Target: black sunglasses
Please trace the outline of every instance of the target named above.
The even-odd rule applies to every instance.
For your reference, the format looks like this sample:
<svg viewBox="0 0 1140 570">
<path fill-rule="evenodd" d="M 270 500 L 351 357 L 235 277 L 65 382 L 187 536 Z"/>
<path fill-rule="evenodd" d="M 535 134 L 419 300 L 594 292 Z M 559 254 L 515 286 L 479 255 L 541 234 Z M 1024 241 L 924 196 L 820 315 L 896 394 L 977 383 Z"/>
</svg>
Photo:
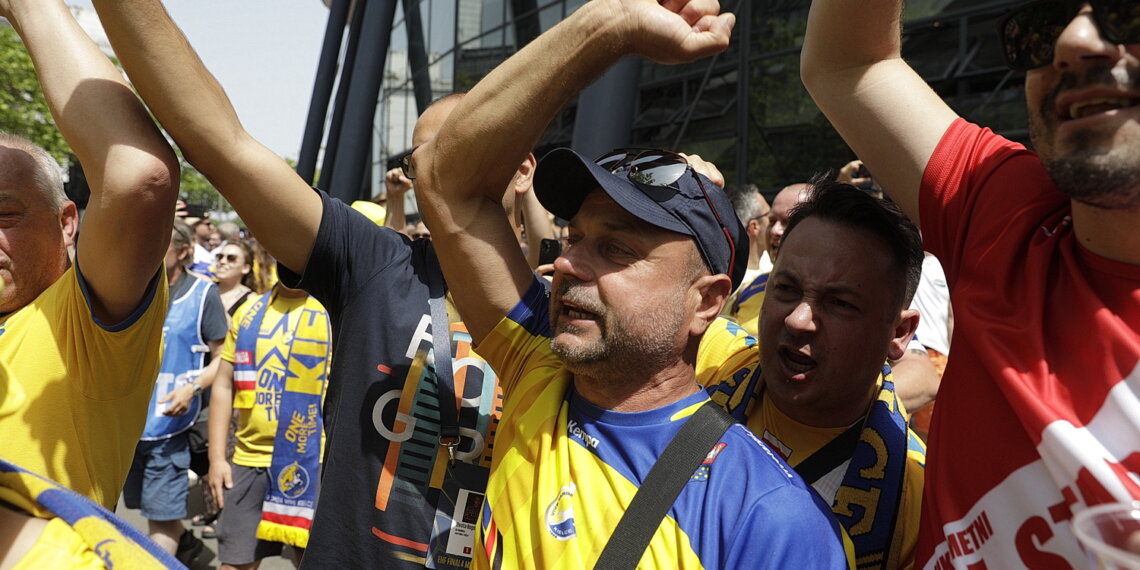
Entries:
<svg viewBox="0 0 1140 570">
<path fill-rule="evenodd" d="M 1101 33 L 1105 39 L 1116 44 L 1140 43 L 1140 5 L 1134 0 L 1038 0 L 1016 7 L 999 21 L 999 33 L 1006 63 L 1011 69 L 1025 71 L 1051 64 L 1054 57 L 1054 49 L 1057 39 L 1085 4 L 1092 5 L 1092 16 Z"/>
<path fill-rule="evenodd" d="M 220 253 L 215 254 L 215 259 L 219 262 L 224 260 L 231 264 L 236 262 L 238 258 L 238 255 L 233 253 L 226 254 Z"/>
<path fill-rule="evenodd" d="M 400 157 L 399 162 L 403 175 L 409 180 L 414 180 L 416 179 L 414 167 L 411 162 L 412 155 L 418 147 L 418 146 L 412 149 L 402 156 Z"/>
<path fill-rule="evenodd" d="M 716 219 L 729 246 L 729 255 L 727 275 L 733 276 L 735 256 L 735 245 L 729 230 L 722 220 L 700 178 L 684 156 L 669 151 L 650 149 L 616 149 L 596 159 L 595 163 L 616 174 L 625 169 L 627 178 L 634 182 L 649 186 L 679 190 L 676 184 L 686 173 L 691 172 L 699 187 L 706 203 Z"/>
</svg>

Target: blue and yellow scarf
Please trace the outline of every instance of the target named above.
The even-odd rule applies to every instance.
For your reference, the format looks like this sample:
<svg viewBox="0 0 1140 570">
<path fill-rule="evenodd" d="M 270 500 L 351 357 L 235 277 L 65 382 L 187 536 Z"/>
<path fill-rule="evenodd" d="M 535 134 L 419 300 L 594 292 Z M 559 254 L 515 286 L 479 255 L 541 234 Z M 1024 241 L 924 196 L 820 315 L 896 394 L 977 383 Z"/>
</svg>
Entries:
<svg viewBox="0 0 1140 570">
<path fill-rule="evenodd" d="M 48 479 L 0 459 L 0 501 L 36 517 L 45 519 L 58 518 L 69 525 L 94 553 L 100 557 L 108 568 L 186 568 L 180 562 L 156 545 L 146 536 L 100 505 Z"/>
<path fill-rule="evenodd" d="M 321 403 L 331 358 L 329 318 L 326 311 L 315 299 L 309 298 L 301 309 L 301 314 L 287 351 L 285 383 L 278 412 L 279 419 L 270 471 L 271 483 L 268 487 L 257 532 L 260 539 L 284 543 L 304 548 L 307 544 L 317 497 L 323 429 Z M 254 344 L 270 298 L 266 293 L 250 310 L 241 326 L 248 327 L 255 333 L 246 335 Z M 255 346 L 246 345 L 239 333 L 235 353 L 245 348 L 252 356 Z M 235 391 L 235 407 L 239 407 L 240 391 Z M 239 364 L 235 361 L 235 389 Z M 250 364 L 257 367 L 252 357 Z"/>
</svg>

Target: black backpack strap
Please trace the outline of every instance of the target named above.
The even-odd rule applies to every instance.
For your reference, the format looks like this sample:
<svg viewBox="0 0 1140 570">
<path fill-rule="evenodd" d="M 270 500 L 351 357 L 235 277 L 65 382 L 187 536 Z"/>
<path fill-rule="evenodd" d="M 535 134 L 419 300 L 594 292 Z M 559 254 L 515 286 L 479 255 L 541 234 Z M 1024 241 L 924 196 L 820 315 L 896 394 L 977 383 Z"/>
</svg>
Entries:
<svg viewBox="0 0 1140 570">
<path fill-rule="evenodd" d="M 697 410 L 681 428 L 652 467 L 623 515 L 595 565 L 595 569 L 632 569 L 636 567 L 660 524 L 684 487 L 715 445 L 735 421 L 721 407 L 709 400 Z"/>
<path fill-rule="evenodd" d="M 814 484 L 820 478 L 833 470 L 852 457 L 852 452 L 859 439 L 864 422 L 858 421 L 793 468 L 809 486 Z"/>
</svg>

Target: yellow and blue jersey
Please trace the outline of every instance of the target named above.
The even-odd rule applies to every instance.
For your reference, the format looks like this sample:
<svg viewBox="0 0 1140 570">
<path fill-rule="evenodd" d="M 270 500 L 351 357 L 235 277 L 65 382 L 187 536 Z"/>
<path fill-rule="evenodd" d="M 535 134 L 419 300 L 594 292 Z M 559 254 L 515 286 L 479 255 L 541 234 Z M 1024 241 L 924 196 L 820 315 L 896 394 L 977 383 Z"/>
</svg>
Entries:
<svg viewBox="0 0 1140 570">
<path fill-rule="evenodd" d="M 745 330 L 754 337 L 758 337 L 758 318 L 765 296 L 767 283 L 770 273 L 765 272 L 761 274 L 748 284 L 740 288 L 730 306 L 729 315 L 735 321 Z"/>
<path fill-rule="evenodd" d="M 618 412 L 594 406 L 574 391 L 572 377 L 549 347 L 548 296 L 537 280 L 519 304 L 480 345 L 480 352 L 498 372 L 505 397 L 488 488 L 479 523 L 477 568 L 577 568 L 593 566 L 645 476 L 680 427 L 710 397 L 702 390 L 666 406 L 644 412 Z M 700 568 L 847 568 L 848 560 L 839 528 L 827 507 L 779 457 L 741 425 L 734 425 L 723 437 L 680 494 L 641 558 L 641 567 Z"/>
</svg>

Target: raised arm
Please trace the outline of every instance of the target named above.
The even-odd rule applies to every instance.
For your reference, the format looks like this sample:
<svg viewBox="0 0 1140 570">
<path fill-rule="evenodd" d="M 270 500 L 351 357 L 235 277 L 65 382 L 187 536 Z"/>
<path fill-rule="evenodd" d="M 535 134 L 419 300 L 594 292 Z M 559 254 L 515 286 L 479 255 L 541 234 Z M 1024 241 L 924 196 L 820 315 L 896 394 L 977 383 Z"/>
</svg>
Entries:
<svg viewBox="0 0 1140 570">
<path fill-rule="evenodd" d="M 734 19 L 731 14 L 720 15 L 716 0 L 670 1 L 664 7 L 655 0 L 594 0 L 542 35 L 490 73 L 465 96 L 433 140 L 419 148 L 413 156 L 420 201 L 448 281 L 466 286 L 451 289 L 473 339 L 478 343 L 518 301 L 534 277 L 501 207 L 502 194 L 549 122 L 573 95 L 627 54 L 642 54 L 667 64 L 689 61 L 718 52 L 726 48 Z"/>
<path fill-rule="evenodd" d="M 812 98 L 859 158 L 863 160 L 889 196 L 898 203 L 912 220 L 918 223 L 918 193 L 923 172 L 936 145 L 956 115 L 901 57 L 901 24 L 902 0 L 813 0 L 801 57 L 801 77 Z"/>
<path fill-rule="evenodd" d="M 321 200 L 286 162 L 251 137 L 243 128 L 226 94 L 198 57 L 158 0 L 96 0 L 94 4 L 118 57 L 147 105 L 171 135 L 190 161 L 226 198 L 274 257 L 294 272 L 302 273 L 313 245 L 322 214 Z"/>
<path fill-rule="evenodd" d="M 26 45 L 56 124 L 82 165 L 91 190 L 78 245 L 78 264 L 86 280 L 94 314 L 107 324 L 119 323 L 136 310 L 160 267 L 166 251 L 178 187 L 178 167 L 175 155 L 119 72 L 90 39 L 61 1 L 9 1 L 0 3 L 0 11 L 8 17 Z"/>
</svg>

